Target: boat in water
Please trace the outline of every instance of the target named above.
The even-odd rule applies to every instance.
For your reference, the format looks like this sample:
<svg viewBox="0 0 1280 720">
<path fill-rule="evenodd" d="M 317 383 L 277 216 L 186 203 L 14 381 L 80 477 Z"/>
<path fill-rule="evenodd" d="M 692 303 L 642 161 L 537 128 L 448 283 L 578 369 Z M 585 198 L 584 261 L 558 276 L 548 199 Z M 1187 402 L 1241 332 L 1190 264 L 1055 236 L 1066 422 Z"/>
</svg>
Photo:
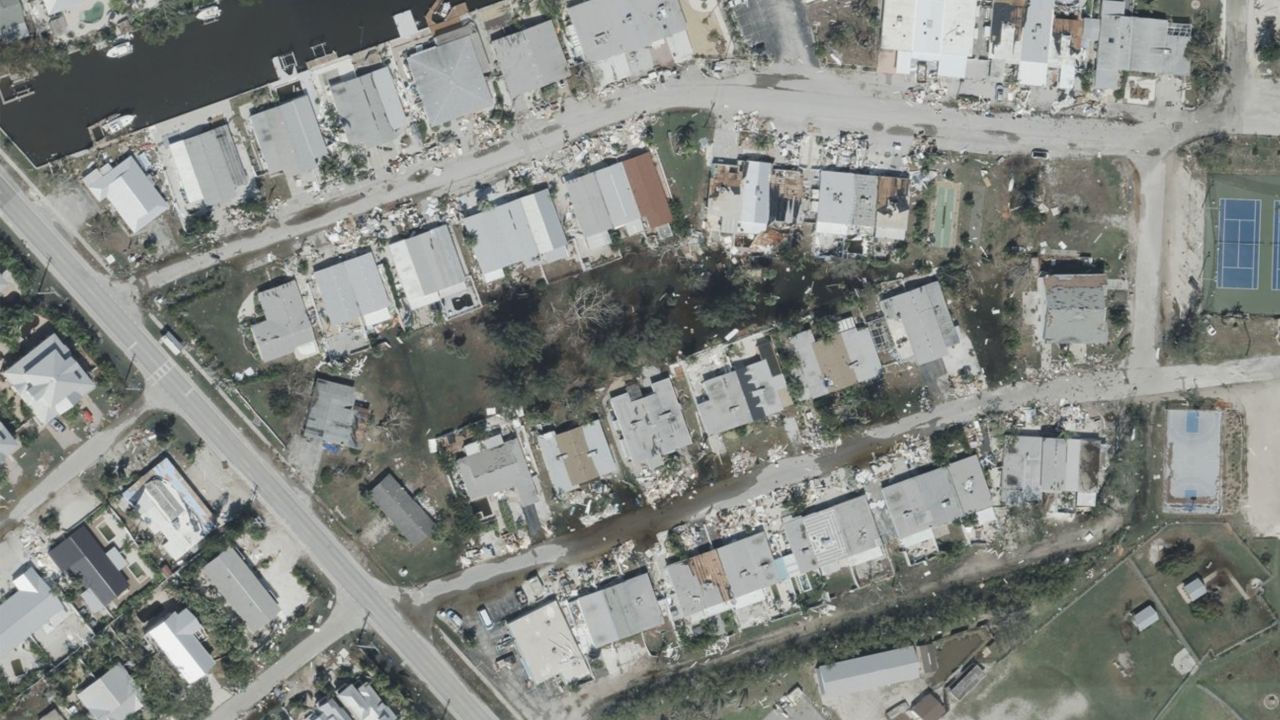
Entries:
<svg viewBox="0 0 1280 720">
<path fill-rule="evenodd" d="M 115 114 L 103 120 L 99 127 L 104 136 L 114 136 L 128 131 L 133 125 L 137 118 L 136 114 Z"/>
<path fill-rule="evenodd" d="M 122 58 L 132 54 L 134 50 L 132 42 L 128 40 L 124 40 L 113 45 L 106 51 L 106 57 L 114 59 Z"/>
<path fill-rule="evenodd" d="M 199 20 L 206 23 L 215 21 L 220 18 L 222 13 L 221 9 L 218 5 L 214 4 L 202 8 L 196 12 L 195 17 Z"/>
</svg>

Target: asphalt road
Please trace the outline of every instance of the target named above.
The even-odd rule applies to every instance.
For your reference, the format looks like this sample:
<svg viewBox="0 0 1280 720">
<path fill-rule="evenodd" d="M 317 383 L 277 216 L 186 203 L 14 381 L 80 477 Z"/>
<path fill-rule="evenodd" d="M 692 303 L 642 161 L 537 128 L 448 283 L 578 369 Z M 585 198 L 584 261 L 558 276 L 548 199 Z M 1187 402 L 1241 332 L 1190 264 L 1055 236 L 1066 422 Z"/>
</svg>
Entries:
<svg viewBox="0 0 1280 720">
<path fill-rule="evenodd" d="M 1037 146 L 1049 149 L 1055 156 L 1109 154 L 1145 159 L 1152 148 L 1166 153 L 1181 141 L 1205 132 L 1190 114 L 1168 108 L 1160 121 L 1148 120 L 1130 128 L 1112 120 L 998 116 L 988 118 L 975 113 L 912 103 L 902 99 L 903 79 L 870 74 L 847 76 L 808 66 L 776 66 L 768 75 L 750 73 L 720 81 L 692 71 L 655 89 L 628 88 L 626 92 L 604 100 L 569 101 L 556 125 L 522 123 L 512 130 L 506 145 L 486 154 L 455 159 L 444 166 L 441 174 L 416 183 L 403 176 L 383 177 L 353 186 L 332 211 L 296 224 L 270 228 L 221 246 L 216 253 L 223 259 L 260 251 L 280 242 L 329 228 L 340 220 L 410 195 L 471 187 L 477 181 L 491 180 L 513 165 L 555 153 L 567 137 L 577 137 L 620 122 L 639 113 L 682 107 L 714 108 L 723 126 L 738 110 L 758 110 L 782 128 L 793 130 L 812 128 L 829 134 L 855 129 L 870 133 L 877 147 L 887 148 L 894 140 L 909 144 L 911 131 L 928 130 L 949 150 L 990 153 L 1025 152 Z M 217 264 L 218 260 L 206 253 L 156 269 L 145 277 L 147 287 L 156 288 Z"/>
<path fill-rule="evenodd" d="M 353 555 L 315 515 L 306 492 L 289 481 L 253 443 L 247 441 L 235 425 L 173 360 L 149 329 L 129 285 L 113 283 L 75 250 L 76 238 L 61 225 L 41 197 L 27 195 L 24 185 L 7 167 L 0 175 L 0 218 L 39 258 L 48 258 L 50 276 L 62 286 L 109 339 L 131 356 L 136 370 L 146 378 L 145 406 L 180 413 L 213 452 L 258 487 L 258 498 L 276 518 L 277 530 L 291 533 L 337 589 L 339 604 L 351 604 L 367 613 L 368 627 L 378 633 L 418 677 L 423 678 L 440 701 L 449 703 L 451 715 L 462 720 L 493 720 L 497 716 L 470 691 L 453 667 L 425 637 L 411 630 L 394 605 L 401 592 L 372 579 Z"/>
</svg>

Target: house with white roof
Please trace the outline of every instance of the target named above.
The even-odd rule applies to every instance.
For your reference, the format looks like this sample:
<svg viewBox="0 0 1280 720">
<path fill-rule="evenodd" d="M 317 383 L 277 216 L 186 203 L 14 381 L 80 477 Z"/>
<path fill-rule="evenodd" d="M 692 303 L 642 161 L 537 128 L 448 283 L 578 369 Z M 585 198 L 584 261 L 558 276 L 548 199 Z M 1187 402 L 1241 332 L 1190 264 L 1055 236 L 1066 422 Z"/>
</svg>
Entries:
<svg viewBox="0 0 1280 720">
<path fill-rule="evenodd" d="M 384 64 L 368 68 L 333 79 L 330 84 L 334 108 L 341 120 L 349 142 L 364 147 L 387 147 L 396 145 L 409 123 L 389 66 Z"/>
<path fill-rule="evenodd" d="M 237 616 L 243 621 L 248 632 L 257 633 L 265 629 L 279 617 L 281 608 L 275 597 L 255 569 L 236 547 L 232 545 L 206 564 L 200 573 L 201 578 L 215 589 Z"/>
<path fill-rule="evenodd" d="M 359 685 L 350 684 L 338 691 L 337 700 L 353 720 L 397 720 L 397 714 L 389 707 L 385 703 L 369 682 Z"/>
<path fill-rule="evenodd" d="M 1012 447 L 1006 450 L 1003 465 L 1001 495 L 1006 505 L 1038 504 L 1049 498 L 1069 500 L 1068 510 L 1080 505 L 1091 506 L 1092 502 L 1080 503 L 1080 495 L 1087 495 L 1090 501 L 1096 498 L 1096 478 L 1088 477 L 1085 467 L 1086 456 L 1091 457 L 1096 467 L 1099 450 L 1094 439 L 1083 437 L 1063 437 L 1029 434 L 1015 436 Z"/>
<path fill-rule="evenodd" d="M 256 291 L 257 304 L 261 309 L 262 319 L 249 327 L 259 356 L 265 364 L 287 359 L 304 360 L 320 353 L 311 320 L 297 281 L 290 276 L 274 280 Z"/>
<path fill-rule="evenodd" d="M 240 200 L 247 190 L 250 179 L 241 150 L 233 138 L 230 126 L 225 121 L 203 127 L 168 138 L 169 153 L 185 205 L 190 208 L 231 204 Z"/>
<path fill-rule="evenodd" d="M 969 516 L 977 527 L 993 524 L 996 518 L 991 495 L 984 472 L 976 455 L 969 455 L 947 466 L 933 468 L 886 483 L 882 488 L 886 511 L 899 545 L 910 559 L 925 556 L 937 550 L 937 541 L 951 525 Z"/>
<path fill-rule="evenodd" d="M 951 314 L 941 285 L 936 278 L 928 277 L 915 280 L 882 296 L 880 305 L 899 359 L 920 366 L 927 376 L 942 377 L 958 374 L 965 368 L 976 374 L 981 371 L 971 341 L 959 327 Z"/>
<path fill-rule="evenodd" d="M 602 588 L 580 595 L 574 602 L 574 606 L 587 630 L 592 648 L 602 648 L 664 625 L 664 619 L 650 578 L 646 571 L 618 582 L 614 582 Z"/>
<path fill-rule="evenodd" d="M 317 308 L 323 321 L 328 347 L 339 352 L 351 352 L 367 346 L 369 335 L 393 320 L 396 312 L 394 303 L 385 286 L 384 274 L 368 248 L 329 260 L 316 265 L 312 275 L 317 297 Z"/>
<path fill-rule="evenodd" d="M 872 236 L 876 228 L 877 201 L 879 190 L 879 177 L 866 173 L 824 169 L 819 172 L 819 197 L 816 215 L 815 234 L 823 245 L 829 245 L 832 241 L 857 236 Z"/>
<path fill-rule="evenodd" d="M 805 390 L 801 400 L 813 400 L 879 377 L 883 368 L 871 329 L 859 325 L 852 316 L 839 322 L 834 336 L 819 340 L 812 330 L 805 330 L 791 337 L 791 346 L 798 361 L 796 372 Z"/>
<path fill-rule="evenodd" d="M 188 685 L 193 684 L 206 677 L 211 673 L 215 663 L 214 659 L 204 645 L 201 639 L 206 632 L 191 610 L 185 608 L 168 615 L 147 630 L 146 635 L 169 662 Z"/>
<path fill-rule="evenodd" d="M 107 202 L 132 234 L 136 234 L 163 215 L 168 208 L 167 203 L 134 154 L 128 154 L 113 165 L 103 165 L 94 169 L 83 177 L 83 183 L 97 202 Z"/>
<path fill-rule="evenodd" d="M 462 221 L 464 238 L 479 266 L 485 283 L 493 283 L 503 279 L 507 269 L 520 266 L 530 269 L 547 263 L 569 259 L 568 241 L 548 189 L 542 188 L 530 193 L 502 200 L 490 208 L 468 216 Z"/>
<path fill-rule="evenodd" d="M 867 497 L 863 494 L 806 510 L 803 514 L 791 516 L 784 520 L 784 532 L 792 551 L 788 561 L 789 574 L 817 572 L 828 577 L 846 568 L 855 570 L 861 566 L 881 560 L 886 557 L 878 530 Z"/>
<path fill-rule="evenodd" d="M 139 480 L 123 492 L 122 497 L 125 506 L 137 512 L 138 522 L 154 536 L 162 552 L 173 561 L 179 561 L 193 551 L 215 526 L 215 516 L 197 490 L 168 453 L 162 455 L 149 467 L 142 472 Z"/>
<path fill-rule="evenodd" d="M 143 704 L 134 680 L 122 664 L 116 664 L 105 673 L 77 692 L 77 700 L 92 720 L 126 720 L 130 716 L 143 710 Z"/>
<path fill-rule="evenodd" d="M 311 98 L 305 93 L 301 93 L 256 110 L 249 116 L 249 123 L 258 145 L 263 163 L 269 172 L 279 172 L 291 177 L 299 176 L 306 177 L 318 173 L 320 161 L 328 152 Z"/>
<path fill-rule="evenodd" d="M 553 22 L 547 20 L 527 27 L 510 27 L 491 36 L 490 45 L 494 52 L 508 93 L 514 98 L 518 98 L 569 78 L 570 70 Z"/>
<path fill-rule="evenodd" d="M 515 648 L 531 684 L 538 685 L 553 679 L 566 683 L 592 677 L 591 670 L 579 647 L 562 609 L 553 595 L 541 604 L 531 608 L 519 616 L 507 620 L 507 628 L 514 640 Z"/>
<path fill-rule="evenodd" d="M 74 408 L 96 388 L 95 383 L 76 355 L 57 334 L 51 334 L 31 350 L 8 366 L 1 374 L 26 407 L 35 421 L 43 426 Z"/>
<path fill-rule="evenodd" d="M 405 61 L 431 126 L 441 126 L 471 115 L 488 111 L 494 106 L 494 98 L 486 75 L 490 69 L 490 63 L 481 38 L 473 26 L 468 25 L 440 35 L 428 46 L 407 56 Z"/>
<path fill-rule="evenodd" d="M 567 493 L 583 485 L 614 476 L 618 468 L 601 421 L 599 419 L 559 431 L 552 429 L 540 434 L 538 438 L 538 448 L 552 485 L 558 493 Z"/>
<path fill-rule="evenodd" d="M 609 253 L 611 244 L 610 231 L 618 231 L 622 236 L 636 235 L 644 232 L 644 223 L 623 164 L 616 162 L 566 181 L 565 186 L 575 216 L 584 236 L 584 255 L 593 257 Z"/>
<path fill-rule="evenodd" d="M 62 601 L 47 582 L 33 566 L 26 564 L 12 578 L 11 590 L 0 601 L 0 665 L 9 676 L 14 676 L 13 661 L 32 663 L 32 658 L 26 650 L 27 642 L 35 637 L 48 652 L 59 658 L 65 650 L 49 639 L 50 632 L 70 616 L 74 614 L 74 610 Z"/>
<path fill-rule="evenodd" d="M 678 452 L 693 443 L 670 375 L 666 373 L 655 373 L 635 381 L 629 382 L 622 388 L 613 392 L 608 399 L 611 426 L 616 434 L 618 448 L 623 460 L 635 471 L 653 470 L 661 466 L 666 457 Z"/>
<path fill-rule="evenodd" d="M 680 3 L 669 0 L 587 0 L 567 7 L 571 25 L 568 31 L 571 52 L 589 63 L 598 74 L 600 85 L 606 85 L 645 75 L 657 68 L 671 68 L 693 59 L 694 55 Z"/>
<path fill-rule="evenodd" d="M 394 273 L 401 297 L 410 310 L 417 311 L 438 305 L 446 318 L 462 311 L 450 302 L 472 293 L 464 263 L 449 226 L 438 225 L 432 228 L 393 242 L 387 246 L 386 254 Z M 465 305 L 463 309 L 476 307 L 474 301 Z"/>
<path fill-rule="evenodd" d="M 775 560 L 770 550 L 767 532 L 757 532 L 703 552 L 684 561 L 668 564 L 666 570 L 674 598 L 673 616 L 692 625 L 730 610 L 741 611 L 768 600 L 769 589 L 787 579 L 785 564 Z"/>
<path fill-rule="evenodd" d="M 979 37 L 979 0 L 886 0 L 881 15 L 881 69 L 901 74 L 916 74 L 918 65 L 924 64 L 928 70 L 944 78 L 965 79 L 969 60 L 975 53 L 975 44 Z"/>
<path fill-rule="evenodd" d="M 770 361 L 761 355 L 755 355 L 714 369 L 702 375 L 695 389 L 695 405 L 703 430 L 711 437 L 775 416 L 793 404 L 786 385 L 786 377 Z"/>
</svg>

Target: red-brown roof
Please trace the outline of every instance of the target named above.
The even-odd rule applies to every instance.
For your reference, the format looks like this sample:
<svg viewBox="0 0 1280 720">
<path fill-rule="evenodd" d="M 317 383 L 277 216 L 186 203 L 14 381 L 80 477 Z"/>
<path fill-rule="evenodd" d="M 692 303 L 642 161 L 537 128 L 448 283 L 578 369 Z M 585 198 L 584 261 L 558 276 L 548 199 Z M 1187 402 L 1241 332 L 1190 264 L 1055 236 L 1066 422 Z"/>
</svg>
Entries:
<svg viewBox="0 0 1280 720">
<path fill-rule="evenodd" d="M 671 224 L 673 218 L 669 206 L 665 188 L 651 153 L 647 152 L 623 161 L 624 169 L 640 212 L 647 226 L 651 230 Z"/>
</svg>

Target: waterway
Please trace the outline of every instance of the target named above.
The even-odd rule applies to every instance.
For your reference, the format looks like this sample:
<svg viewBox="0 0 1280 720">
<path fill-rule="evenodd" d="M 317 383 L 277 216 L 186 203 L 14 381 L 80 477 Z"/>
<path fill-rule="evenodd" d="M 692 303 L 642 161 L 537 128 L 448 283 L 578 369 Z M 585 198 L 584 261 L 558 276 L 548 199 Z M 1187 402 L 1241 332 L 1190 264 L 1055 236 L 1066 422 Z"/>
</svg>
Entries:
<svg viewBox="0 0 1280 720">
<path fill-rule="evenodd" d="M 0 108 L 0 125 L 37 165 L 89 147 L 88 126 L 118 111 L 138 114 L 137 129 L 245 92 L 275 79 L 271 58 L 292 51 L 300 64 L 312 59 L 311 47 L 324 42 L 328 50 L 346 55 L 395 38 L 394 13 L 412 9 L 421 18 L 429 4 L 423 0 L 262 0 L 252 5 L 226 0 L 221 19 L 209 25 L 193 22 L 182 36 L 157 47 L 135 43 L 135 53 L 122 59 L 108 59 L 101 53 L 75 54 L 68 74 L 46 73 L 33 80 L 34 96 Z"/>
</svg>

